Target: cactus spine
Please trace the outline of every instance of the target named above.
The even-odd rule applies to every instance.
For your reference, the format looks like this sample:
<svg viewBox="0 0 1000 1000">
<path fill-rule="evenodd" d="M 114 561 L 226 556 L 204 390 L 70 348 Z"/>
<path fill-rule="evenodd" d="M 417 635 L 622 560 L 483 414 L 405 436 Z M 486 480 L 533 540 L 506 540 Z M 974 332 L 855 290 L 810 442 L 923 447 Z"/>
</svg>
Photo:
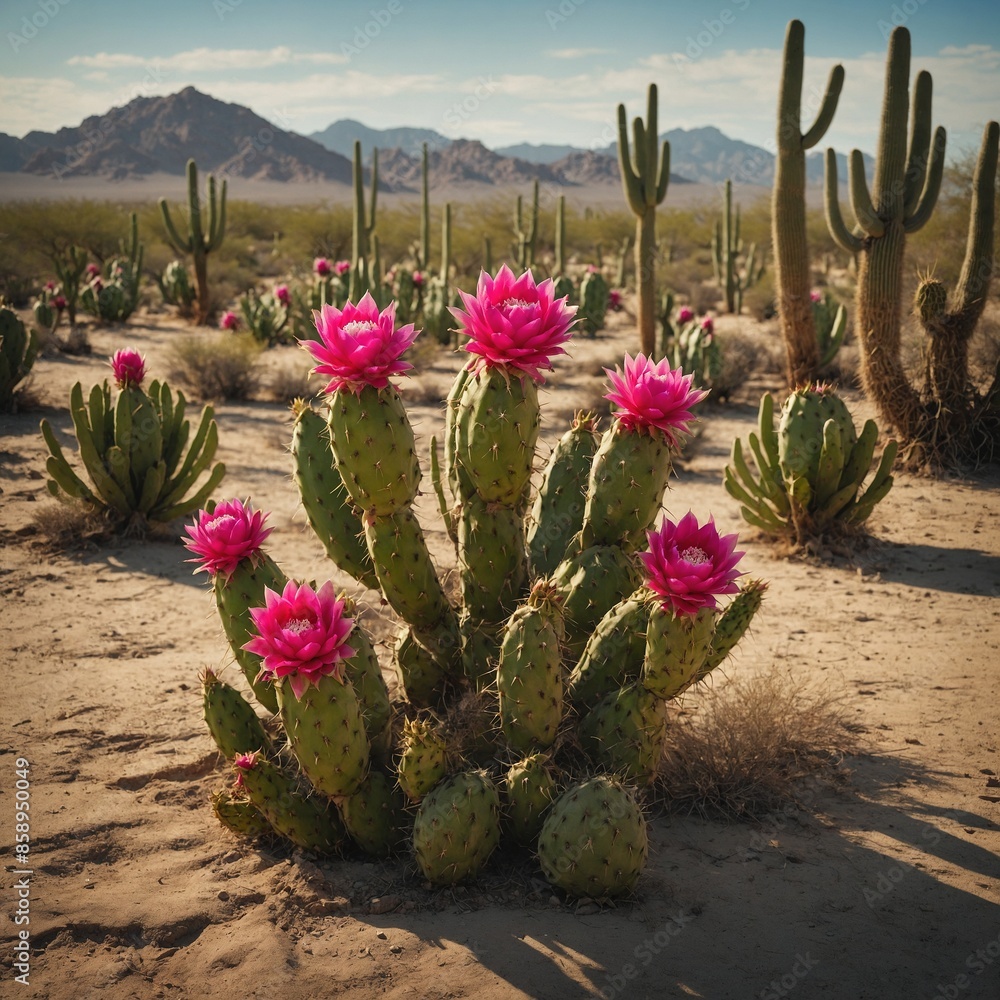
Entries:
<svg viewBox="0 0 1000 1000">
<path fill-rule="evenodd" d="M 208 228 L 202 227 L 202 210 L 199 197 L 197 169 L 194 159 L 189 159 L 187 167 L 188 207 L 188 235 L 182 238 L 171 217 L 166 199 L 161 197 L 159 204 L 169 242 L 177 253 L 190 254 L 193 260 L 197 291 L 196 321 L 200 326 L 206 323 L 211 312 L 211 302 L 207 274 L 207 255 L 220 247 L 225 234 L 227 181 L 223 180 L 217 200 L 214 174 L 208 176 Z"/>
<path fill-rule="evenodd" d="M 635 118 L 633 124 L 634 148 L 630 155 L 625 108 L 623 104 L 618 105 L 618 155 L 625 197 L 637 220 L 635 251 L 638 327 L 642 352 L 651 357 L 655 349 L 655 289 L 656 251 L 655 220 L 656 208 L 665 198 L 669 181 L 670 153 L 669 143 L 664 142 L 658 150 L 657 115 L 657 87 L 650 83 L 648 94 L 647 115 L 645 125 L 640 117 Z"/>
<path fill-rule="evenodd" d="M 793 387 L 816 378 L 820 365 L 826 363 L 821 359 L 810 296 L 809 255 L 806 234 L 805 192 L 806 186 L 806 151 L 816 145 L 828 129 L 836 109 L 844 79 L 844 68 L 838 64 L 831 69 L 822 103 L 814 124 L 804 133 L 801 124 L 801 112 L 804 54 L 804 27 L 799 20 L 791 20 L 787 26 L 778 106 L 775 173 L 772 201 L 772 243 L 774 248 L 775 280 L 779 318 L 786 351 L 786 371 L 789 385 Z"/>
</svg>

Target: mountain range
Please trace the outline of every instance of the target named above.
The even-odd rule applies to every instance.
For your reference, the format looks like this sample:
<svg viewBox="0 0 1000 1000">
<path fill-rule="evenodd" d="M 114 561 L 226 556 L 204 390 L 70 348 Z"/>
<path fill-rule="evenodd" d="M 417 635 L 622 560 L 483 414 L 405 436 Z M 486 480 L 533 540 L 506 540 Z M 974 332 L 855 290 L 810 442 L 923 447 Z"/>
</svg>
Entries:
<svg viewBox="0 0 1000 1000">
<path fill-rule="evenodd" d="M 99 176 L 114 180 L 157 173 L 182 174 L 189 156 L 215 175 L 284 182 L 327 181 L 351 183 L 353 142 L 360 140 L 370 163 L 370 150 L 379 148 L 379 187 L 389 192 L 415 192 L 421 187 L 421 147 L 427 143 L 430 186 L 523 185 L 535 181 L 557 187 L 620 183 L 616 146 L 590 150 L 564 145 L 521 144 L 491 150 L 476 139 L 451 139 L 431 129 L 403 127 L 379 130 L 345 118 L 307 137 L 281 128 L 241 105 L 223 102 L 190 87 L 167 97 L 139 97 L 100 116 L 91 116 L 75 128 L 63 128 L 54 133 L 32 131 L 20 139 L 0 132 L 0 171 L 56 176 Z M 737 183 L 770 186 L 774 175 L 774 155 L 760 147 L 729 138 L 715 127 L 670 130 L 660 136 L 671 143 L 671 183 L 718 183 L 730 177 Z M 807 158 L 807 175 L 812 183 L 823 180 L 822 154 Z M 843 156 L 839 156 L 842 177 L 847 177 Z"/>
</svg>

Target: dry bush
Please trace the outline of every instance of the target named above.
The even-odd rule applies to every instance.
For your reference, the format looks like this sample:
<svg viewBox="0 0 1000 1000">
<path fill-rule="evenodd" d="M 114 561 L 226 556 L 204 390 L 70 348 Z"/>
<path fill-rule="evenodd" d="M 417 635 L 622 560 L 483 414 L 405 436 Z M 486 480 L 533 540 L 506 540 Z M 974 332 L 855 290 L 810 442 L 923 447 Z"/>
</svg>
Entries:
<svg viewBox="0 0 1000 1000">
<path fill-rule="evenodd" d="M 275 401 L 289 404 L 297 398 L 308 399 L 315 395 L 324 384 L 320 377 L 311 375 L 309 361 L 303 358 L 295 361 L 287 361 L 276 368 L 270 375 L 267 381 L 267 394 Z"/>
<path fill-rule="evenodd" d="M 849 726 L 850 716 L 840 697 L 826 689 L 815 688 L 775 666 L 767 673 L 744 677 L 699 692 L 690 714 L 683 712 L 669 723 L 665 753 L 656 787 L 668 809 L 737 818 L 758 816 L 795 800 L 797 782 L 808 776 L 836 772 L 845 754 L 858 751 L 858 739 Z"/>
<path fill-rule="evenodd" d="M 259 366 L 260 347 L 249 334 L 217 334 L 203 333 L 181 338 L 173 346 L 168 358 L 168 377 L 189 389 L 199 400 L 244 400 L 249 399 L 260 383 Z"/>
<path fill-rule="evenodd" d="M 32 516 L 32 522 L 36 530 L 39 545 L 45 551 L 57 552 L 72 551 L 89 548 L 113 537 L 115 526 L 111 520 L 98 511 L 92 509 L 83 504 L 73 504 L 54 502 L 38 505 Z"/>
<path fill-rule="evenodd" d="M 734 330 L 720 332 L 717 336 L 720 347 L 722 360 L 720 373 L 712 379 L 712 392 L 714 397 L 727 400 L 750 378 L 759 372 L 780 372 L 782 361 L 776 356 L 774 348 L 764 336 Z"/>
<path fill-rule="evenodd" d="M 759 281 L 744 291 L 742 299 L 744 309 L 755 319 L 762 322 L 777 316 L 776 296 L 773 270 L 767 270 L 761 277 Z"/>
</svg>

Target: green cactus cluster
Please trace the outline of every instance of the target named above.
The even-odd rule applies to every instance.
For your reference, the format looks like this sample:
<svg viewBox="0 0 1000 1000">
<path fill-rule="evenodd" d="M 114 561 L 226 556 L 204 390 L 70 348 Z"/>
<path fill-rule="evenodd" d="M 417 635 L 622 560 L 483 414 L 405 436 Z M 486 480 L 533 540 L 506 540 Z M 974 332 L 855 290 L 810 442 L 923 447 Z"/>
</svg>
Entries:
<svg viewBox="0 0 1000 1000">
<path fill-rule="evenodd" d="M 120 389 L 114 401 L 107 380 L 94 386 L 85 400 L 81 383 L 77 382 L 70 393 L 70 413 L 86 480 L 71 466 L 48 419 L 41 420 L 41 430 L 50 454 L 46 463 L 48 492 L 60 501 L 81 505 L 102 513 L 112 524 L 130 531 L 142 531 L 149 522 L 167 523 L 203 507 L 226 474 L 223 463 L 212 464 L 219 438 L 212 408 L 206 405 L 192 436 L 183 393 L 174 394 L 165 382 L 152 381 L 146 390 L 134 384 Z"/>
<path fill-rule="evenodd" d="M 847 312 L 845 307 L 836 301 L 829 291 L 825 291 L 813 297 L 812 310 L 818 348 L 819 368 L 825 368 L 833 363 L 844 341 L 847 327 Z"/>
<path fill-rule="evenodd" d="M 764 262 L 758 256 L 756 244 L 752 243 L 746 249 L 740 235 L 740 210 L 738 204 L 734 210 L 732 203 L 732 181 L 726 179 L 722 217 L 716 221 L 712 242 L 712 257 L 715 279 L 723 293 L 726 312 L 737 314 L 742 313 L 742 304 L 745 291 L 756 284 L 764 274 Z"/>
<path fill-rule="evenodd" d="M 711 328 L 707 328 L 696 319 L 692 319 L 677 331 L 676 335 L 666 344 L 664 356 L 668 358 L 672 367 L 681 369 L 684 373 L 693 375 L 693 384 L 699 388 L 713 390 L 722 371 L 723 358 L 721 344 Z"/>
<path fill-rule="evenodd" d="M 136 309 L 139 299 L 144 249 L 138 238 L 137 214 L 133 211 L 130 215 L 129 237 L 119 243 L 120 252 L 106 262 L 103 272 L 84 287 L 80 295 L 80 303 L 85 311 L 106 323 L 124 323 Z"/>
<path fill-rule="evenodd" d="M 240 313 L 244 323 L 256 342 L 266 347 L 270 347 L 287 341 L 285 332 L 290 316 L 289 307 L 278 299 L 273 292 L 257 293 L 253 288 L 239 299 Z"/>
<path fill-rule="evenodd" d="M 514 241 L 511 248 L 512 257 L 521 272 L 535 267 L 536 242 L 539 220 L 539 183 L 537 179 L 533 183 L 531 206 L 526 219 L 522 195 L 518 195 L 516 199 L 513 223 Z"/>
<path fill-rule="evenodd" d="M 83 280 L 88 264 L 88 255 L 86 250 L 77 246 L 70 246 L 53 255 L 52 261 L 62 294 L 66 300 L 67 317 L 71 328 L 76 322 L 77 310 L 83 285 Z"/>
<path fill-rule="evenodd" d="M 168 263 L 161 274 L 155 275 L 155 279 L 165 304 L 175 307 L 182 318 L 189 318 L 192 313 L 192 308 L 196 298 L 196 292 L 191 283 L 189 273 L 184 264 L 178 260 L 174 260 Z"/>
<path fill-rule="evenodd" d="M 207 323 L 212 310 L 212 305 L 207 273 L 207 256 L 220 247 L 224 238 L 226 225 L 227 180 L 223 180 L 217 197 L 215 175 L 209 175 L 207 183 L 208 200 L 207 219 L 203 220 L 202 205 L 199 192 L 197 167 L 194 159 L 189 159 L 186 170 L 187 184 L 188 219 L 187 233 L 183 236 L 174 222 L 166 198 L 160 198 L 159 205 L 168 241 L 176 253 L 190 255 L 193 263 L 197 296 L 195 319 L 200 326 Z"/>
<path fill-rule="evenodd" d="M 0 412 L 11 413 L 17 409 L 17 389 L 30 373 L 38 353 L 38 337 L 35 330 L 27 331 L 25 325 L 13 310 L 2 306 L 0 310 Z"/>
<path fill-rule="evenodd" d="M 786 536 L 801 546 L 861 526 L 892 487 L 892 468 L 897 452 L 897 441 L 887 441 L 876 471 L 867 482 L 879 433 L 875 420 L 867 420 L 859 435 L 847 406 L 828 385 L 816 385 L 793 391 L 784 402 L 775 431 L 773 398 L 766 392 L 760 402 L 757 431 L 748 435 L 750 454 L 745 452 L 740 438 L 735 439 L 730 463 L 725 469 L 724 482 L 727 492 L 741 504 L 742 517 L 750 524 L 770 534 Z"/>
</svg>

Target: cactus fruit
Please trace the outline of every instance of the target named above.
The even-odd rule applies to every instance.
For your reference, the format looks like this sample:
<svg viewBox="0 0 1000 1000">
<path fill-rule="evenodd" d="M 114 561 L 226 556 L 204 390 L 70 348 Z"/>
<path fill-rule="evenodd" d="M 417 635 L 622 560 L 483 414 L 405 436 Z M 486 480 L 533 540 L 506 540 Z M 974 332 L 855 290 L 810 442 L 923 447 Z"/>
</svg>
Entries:
<svg viewBox="0 0 1000 1000">
<path fill-rule="evenodd" d="M 655 778 L 662 754 L 666 725 L 664 700 L 643 684 L 633 683 L 610 691 L 581 719 L 579 731 L 584 748 L 595 763 L 628 780 L 646 784 Z"/>
<path fill-rule="evenodd" d="M 544 579 L 535 584 L 526 602 L 513 613 L 504 630 L 497 669 L 497 682 L 501 726 L 508 744 L 516 751 L 522 752 L 534 747 L 545 749 L 552 745 L 562 719 L 563 683 L 560 644 L 563 628 L 561 597 L 553 584 Z"/>
<path fill-rule="evenodd" d="M 295 420 L 292 438 L 292 452 L 295 464 L 293 474 L 309 523 L 324 546 L 328 556 L 341 569 L 369 588 L 378 590 L 378 582 L 364 538 L 363 524 L 352 503 L 332 454 L 326 421 L 304 400 L 299 399 L 292 404 Z"/>
<path fill-rule="evenodd" d="M 221 824 L 238 836 L 250 838 L 273 836 L 274 832 L 270 824 L 248 798 L 242 796 L 228 789 L 223 789 L 212 794 L 211 799 L 213 811 Z"/>
<path fill-rule="evenodd" d="M 537 856 L 547 880 L 574 896 L 600 898 L 624 895 L 633 889 L 645 864 L 648 848 L 646 822 L 631 793 L 618 782 L 602 774 L 570 787 L 551 806 L 539 835 Z"/>
<path fill-rule="evenodd" d="M 860 489 L 869 471 L 879 430 L 874 421 L 869 419 L 858 436 L 849 412 L 828 386 L 797 390 L 785 402 L 776 434 L 773 419 L 773 399 L 766 392 L 760 401 L 758 433 L 748 435 L 757 474 L 747 460 L 740 439 L 734 441 L 731 463 L 726 467 L 724 478 L 725 490 L 740 503 L 743 519 L 767 533 L 789 536 L 798 544 L 861 525 L 892 486 L 891 470 L 898 444 L 892 439 L 886 444 L 877 470 L 863 493 Z"/>
<path fill-rule="evenodd" d="M 547 810 L 557 794 L 557 783 L 551 772 L 548 755 L 540 753 L 534 753 L 512 764 L 504 776 L 503 795 L 504 803 L 503 824 L 506 831 L 517 843 L 526 844 L 534 842 L 541 828 Z"/>
<path fill-rule="evenodd" d="M 434 885 L 453 884 L 477 873 L 490 857 L 500 840 L 499 796 L 495 786 L 485 771 L 470 771 L 456 774 L 440 782 L 421 802 L 414 821 L 413 842 L 415 857 L 425 878 Z"/>
<path fill-rule="evenodd" d="M 380 858 L 396 853 L 404 845 L 408 831 L 408 818 L 403 797 L 390 777 L 380 771 L 372 770 L 354 793 L 339 800 L 339 806 L 344 824 L 353 840 L 369 855 Z"/>
<path fill-rule="evenodd" d="M 271 742 L 260 720 L 250 705 L 237 690 L 219 679 L 212 670 L 206 669 L 203 676 L 204 717 L 214 741 L 228 761 L 238 755 L 260 750 L 267 752 L 271 746 Z"/>
<path fill-rule="evenodd" d="M 264 756 L 254 753 L 237 757 L 235 762 L 238 784 L 275 832 L 301 848 L 322 853 L 331 853 L 339 850 L 347 837 L 347 832 L 335 805 L 327 799 L 304 792 L 297 777 Z"/>
<path fill-rule="evenodd" d="M 436 727 L 426 720 L 404 720 L 397 772 L 399 786 L 411 801 L 418 802 L 434 788 L 447 774 L 447 749 L 445 741 Z"/>
<path fill-rule="evenodd" d="M 17 404 L 16 389 L 31 371 L 38 351 L 38 337 L 34 330 L 27 332 L 24 324 L 12 309 L 4 307 L 0 309 L 0 412 L 13 413 Z"/>
<path fill-rule="evenodd" d="M 580 484 L 589 474 L 598 445 L 596 430 L 597 420 L 592 413 L 577 411 L 570 429 L 560 438 L 550 456 L 543 475 L 543 479 L 527 519 L 527 543 L 532 570 L 539 577 L 547 576 L 553 572 L 565 553 L 571 539 L 583 525 L 584 501 L 580 494 Z"/>
</svg>

